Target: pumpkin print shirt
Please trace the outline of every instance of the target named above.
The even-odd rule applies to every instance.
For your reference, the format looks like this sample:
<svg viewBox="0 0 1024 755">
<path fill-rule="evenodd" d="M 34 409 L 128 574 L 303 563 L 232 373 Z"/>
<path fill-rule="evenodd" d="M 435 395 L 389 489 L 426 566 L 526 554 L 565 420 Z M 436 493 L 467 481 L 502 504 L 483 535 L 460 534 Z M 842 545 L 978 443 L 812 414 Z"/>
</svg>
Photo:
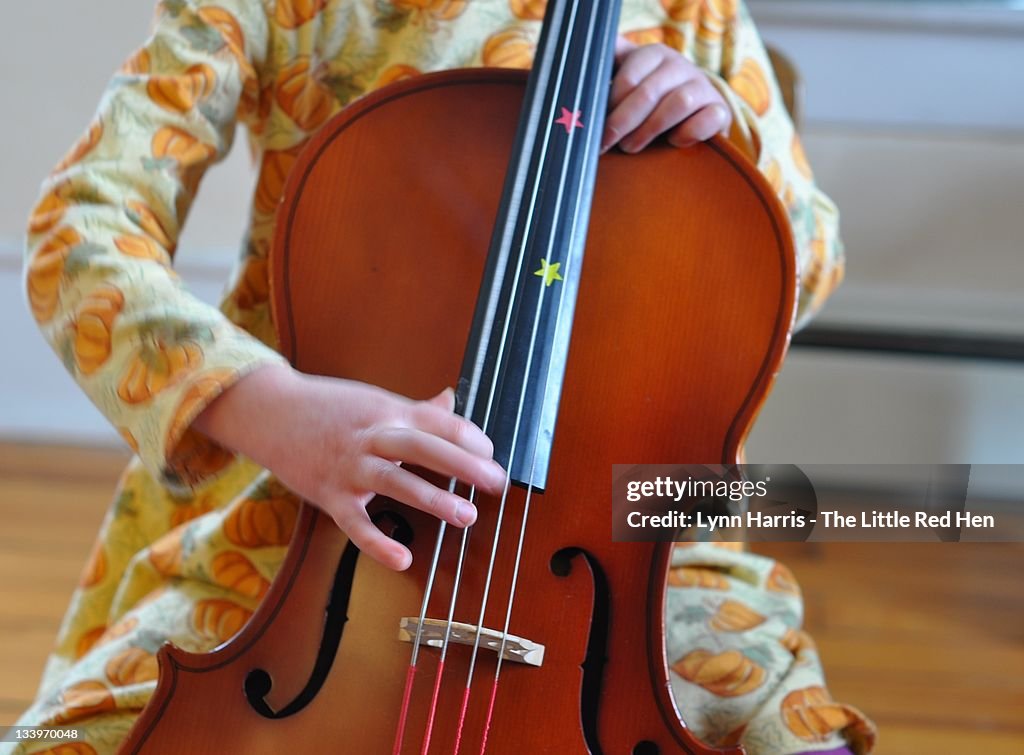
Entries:
<svg viewBox="0 0 1024 755">
<path fill-rule="evenodd" d="M 46 180 L 28 229 L 25 286 L 31 312 L 64 365 L 137 454 L 126 471 L 62 628 L 28 721 L 90 721 L 97 752 L 112 749 L 155 688 L 155 651 L 166 638 L 189 650 L 206 650 L 234 635 L 248 617 L 281 564 L 299 502 L 268 473 L 189 428 L 192 421 L 217 395 L 256 367 L 279 360 L 268 300 L 267 254 L 285 178 L 307 139 L 347 103 L 383 85 L 425 72 L 472 66 L 529 67 L 539 30 L 544 0 L 162 0 L 157 8 L 152 36 L 116 71 L 87 130 Z M 731 139 L 762 171 L 787 207 L 796 240 L 801 274 L 798 320 L 805 323 L 841 278 L 842 260 L 835 207 L 817 188 L 746 9 L 739 0 L 624 0 L 620 30 L 635 43 L 663 43 L 689 56 L 704 69 L 734 112 Z M 194 298 L 172 267 L 175 247 L 205 169 L 228 154 L 238 123 L 244 124 L 258 171 L 246 239 L 219 309 Z M 835 732 L 862 719 L 844 711 L 825 725 L 788 735 L 797 745 L 836 746 Z M 812 673 L 800 706 L 833 705 Z M 759 702 L 716 723 L 720 737 L 746 722 Z M 678 667 L 700 678 L 704 655 Z"/>
</svg>

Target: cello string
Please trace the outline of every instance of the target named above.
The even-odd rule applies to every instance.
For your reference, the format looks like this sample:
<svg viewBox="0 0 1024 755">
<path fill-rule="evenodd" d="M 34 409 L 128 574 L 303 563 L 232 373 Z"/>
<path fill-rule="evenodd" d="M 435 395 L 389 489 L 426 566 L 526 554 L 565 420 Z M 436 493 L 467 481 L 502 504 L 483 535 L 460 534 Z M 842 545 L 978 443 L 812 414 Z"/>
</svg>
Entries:
<svg viewBox="0 0 1024 755">
<path fill-rule="evenodd" d="M 493 417 L 494 403 L 497 397 L 497 383 L 501 375 L 500 366 L 504 361 L 505 348 L 510 345 L 511 318 L 517 290 L 513 289 L 503 326 L 496 362 L 497 367 L 491 381 L 483 428 L 486 433 Z M 520 276 L 524 269 L 529 236 L 528 229 L 532 226 L 543 179 L 542 171 L 538 170 L 531 188 L 530 200 L 525 217 L 525 229 L 519 249 L 515 270 L 516 277 Z M 548 113 L 545 137 L 537 163 L 539 168 L 543 165 L 547 153 L 557 100 L 557 94 L 560 90 L 561 76 L 559 76 L 559 83 Z M 559 65 L 559 75 L 564 72 L 566 60 L 564 56 Z M 472 487 L 469 500 L 475 500 L 476 488 Z M 506 485 L 510 484 L 510 474 L 506 471 Z"/>
<path fill-rule="evenodd" d="M 540 190 L 543 164 L 546 156 L 554 120 L 554 111 L 566 62 L 567 45 L 559 62 L 559 74 L 556 80 L 556 88 L 546 120 L 545 132 L 538 161 L 538 169 L 531 188 L 530 199 L 525 218 L 525 227 L 515 268 L 517 280 L 524 269 L 526 248 Z M 514 285 L 507 307 L 493 376 L 489 388 L 483 430 L 487 433 L 497 392 L 497 384 L 506 346 L 510 341 L 511 318 L 518 288 Z M 457 571 L 442 646 L 442 659 L 446 657 L 465 558 L 466 544 L 469 528 L 464 528 L 457 565 Z M 428 602 L 433 588 L 432 577 L 425 590 L 411 665 L 400 724 L 403 729 L 413 682 L 415 664 Z M 480 386 L 480 368 L 476 368 L 471 383 L 464 416 L 472 413 Z M 429 738 L 439 690 L 439 679 L 444 667 L 439 665 L 429 717 L 423 752 L 429 747 Z M 440 556 L 445 522 L 440 524 L 430 571 L 432 576 L 436 571 Z M 511 476 L 507 473 L 501 508 L 499 512 L 498 529 Z M 564 15 L 564 2 L 555 4 L 553 19 Z M 474 503 L 476 496 L 476 486 L 470 489 L 469 502 Z M 403 735 L 401 731 L 396 736 L 396 753 Z M 575 1 L 572 7 L 574 17 L 576 8 Z"/>
<path fill-rule="evenodd" d="M 546 121 L 546 131 L 539 162 L 539 168 L 534 183 L 529 215 L 526 224 L 527 231 L 523 234 L 517 267 L 517 277 L 522 274 L 526 248 L 529 244 L 529 231 L 533 222 L 533 211 L 545 174 L 543 168 L 553 127 L 555 111 L 571 44 L 572 35 L 571 30 L 566 38 L 559 67 L 555 94 L 552 98 Z M 499 512 L 505 507 L 511 483 L 511 475 L 523 411 L 525 404 L 524 398 L 529 382 L 524 379 L 517 408 L 516 420 L 513 424 L 513 436 L 508 467 Z M 527 364 L 523 372 L 528 375 L 538 332 L 538 318 L 535 316 L 531 337 L 530 346 L 527 350 Z M 492 542 L 492 565 L 500 534 L 501 513 L 499 517 L 494 540 Z M 574 1 L 571 5 L 572 11 L 569 21 L 570 31 L 574 24 L 578 3 Z M 502 336 L 502 349 L 508 340 L 508 325 L 511 312 L 511 306 L 506 319 L 506 329 Z M 493 579 L 493 568 L 488 570 L 488 577 L 485 583 L 485 593 Z M 537 309 L 538 314 L 543 303 L 545 289 L 541 287 Z M 550 250 L 545 259 L 546 263 L 550 261 Z M 479 634 L 474 647 L 479 647 Z M 492 394 L 496 387 L 492 383 Z"/>
<path fill-rule="evenodd" d="M 461 582 L 465 552 L 471 527 L 464 527 L 460 538 L 459 555 L 453 587 L 439 661 L 435 673 L 435 677 L 421 751 L 421 755 L 427 755 L 429 749 L 441 686 L 442 677 L 447 654 L 458 592 L 458 587 Z M 424 620 L 426 599 L 424 605 L 424 611 L 420 618 L 420 625 Z M 471 489 L 470 497 L 471 502 L 476 487 Z M 429 597 L 429 590 L 425 595 Z M 433 564 L 432 570 L 437 566 Z"/>
<path fill-rule="evenodd" d="M 436 576 L 436 572 L 439 561 L 439 556 L 447 523 L 442 518 L 439 522 L 438 533 L 435 544 L 434 554 L 429 571 L 419 615 L 419 621 L 415 636 L 410 665 L 415 667 L 417 663 L 420 642 L 422 638 L 423 624 L 426 614 L 428 601 Z M 454 494 L 457 483 L 457 479 L 453 477 L 449 481 L 448 492 Z"/>
<path fill-rule="evenodd" d="M 540 329 L 540 325 L 547 285 L 542 285 L 538 296 L 524 370 L 524 377 L 518 400 L 509 465 L 497 520 L 477 626 L 482 627 L 494 575 L 494 567 L 511 480 L 511 472 L 529 386 L 529 377 Z M 566 187 L 573 145 L 575 138 L 575 128 L 568 127 L 567 143 L 564 151 L 557 192 L 544 261 L 549 265 L 554 250 L 556 229 Z M 471 656 L 457 734 L 455 753 L 458 752 L 482 636 L 479 630 L 476 634 Z M 559 72 L 559 87 L 575 33 L 578 4 L 574 2 L 563 54 L 563 64 Z M 594 4 L 590 4 L 591 14 L 589 18 L 584 50 L 584 60 L 588 60 L 595 21 Z M 573 112 L 577 112 L 586 79 L 580 76 L 575 94 Z M 536 464 L 536 444 L 532 463 Z M 532 473 L 528 485 L 532 489 Z M 549 142 L 552 128 L 548 127 Z"/>
<path fill-rule="evenodd" d="M 522 560 L 522 555 L 533 492 L 535 488 L 532 482 L 537 462 L 540 427 L 534 441 L 530 475 L 525 497 L 513 570 L 493 680 L 490 703 L 485 721 L 480 755 L 484 755 L 493 714 L 498 685 L 508 639 L 510 623 Z M 603 119 L 591 116 L 588 120 L 583 145 L 582 164 L 586 165 L 589 161 L 599 127 L 603 124 Z M 597 14 L 594 4 L 591 11 L 581 65 L 582 72 L 587 70 L 593 47 Z M 570 240 L 577 234 L 580 223 L 580 208 L 585 188 L 585 182 L 581 180 L 577 186 L 569 234 Z M 613 14 L 608 13 L 601 30 L 601 45 L 597 64 L 600 71 L 604 70 L 607 63 L 609 27 Z M 583 96 L 585 76 L 580 76 L 573 111 L 578 112 Z M 571 133 L 562 170 L 564 174 L 568 172 L 573 142 Z M 598 75 L 595 79 L 590 101 L 596 103 L 603 78 Z M 565 301 L 570 297 L 563 294 L 557 305 L 556 322 L 563 317 Z M 566 279 L 571 281 L 573 256 L 566 255 Z M 553 222 L 547 254 L 549 264 L 555 241 Z M 561 207 L 561 193 L 565 184 L 564 175 L 560 187 L 557 208 Z M 539 307 L 536 320 L 539 324 Z"/>
<path fill-rule="evenodd" d="M 428 572 L 428 576 L 420 609 L 410 662 L 406 677 L 393 748 L 393 755 L 399 755 L 403 744 L 404 734 L 411 702 L 411 695 L 416 675 L 419 651 L 422 638 L 423 628 L 429 599 L 436 576 L 436 572 L 447 522 L 442 519 L 439 523 L 432 562 Z M 456 478 L 452 477 L 449 482 L 449 492 L 453 493 L 457 483 Z"/>
</svg>

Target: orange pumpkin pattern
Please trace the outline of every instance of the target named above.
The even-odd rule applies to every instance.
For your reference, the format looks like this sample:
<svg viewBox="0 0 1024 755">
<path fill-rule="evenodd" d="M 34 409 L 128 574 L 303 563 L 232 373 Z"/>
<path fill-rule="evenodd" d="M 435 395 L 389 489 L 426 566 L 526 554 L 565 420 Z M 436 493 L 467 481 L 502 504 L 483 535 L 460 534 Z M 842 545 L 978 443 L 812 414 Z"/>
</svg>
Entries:
<svg viewBox="0 0 1024 755">
<path fill-rule="evenodd" d="M 156 680 L 158 676 L 158 664 L 156 656 L 138 647 L 130 647 L 123 650 L 108 661 L 105 667 L 105 675 L 110 684 L 116 687 L 121 687 Z"/>
<path fill-rule="evenodd" d="M 466 8 L 468 0 L 390 0 L 391 4 L 397 9 L 415 14 L 418 20 L 432 30 L 437 28 L 433 22 L 440 21 L 450 21 L 461 15 Z"/>
<path fill-rule="evenodd" d="M 205 514 L 212 510 L 216 507 L 216 502 L 209 494 L 200 494 L 193 498 L 187 499 L 175 508 L 170 517 L 170 527 L 176 528 Z"/>
<path fill-rule="evenodd" d="M 536 46 L 535 39 L 529 30 L 518 27 L 514 27 L 495 34 L 488 38 L 483 48 L 482 59 L 485 66 L 526 69 L 531 66 Z"/>
<path fill-rule="evenodd" d="M 533 20 L 538 20 L 543 19 L 547 3 L 547 0 L 509 0 L 510 7 L 514 15 L 520 19 Z"/>
<path fill-rule="evenodd" d="M 47 723 L 58 724 L 65 724 L 87 717 L 112 711 L 116 706 L 111 692 L 103 682 L 96 680 L 87 680 L 75 684 L 62 691 L 60 695 L 60 706 L 50 717 Z"/>
<path fill-rule="evenodd" d="M 168 472 L 167 479 L 172 480 L 180 485 L 195 488 L 202 480 L 210 478 L 230 464 L 235 458 L 232 452 L 209 439 L 197 431 L 188 430 L 176 443 L 167 442 L 166 447 L 168 451 L 168 464 L 174 471 Z M 209 377 L 205 376 L 198 382 L 209 383 Z M 183 425 L 180 415 L 178 419 L 179 426 Z"/>
<path fill-rule="evenodd" d="M 235 635 L 245 624 L 251 616 L 252 612 L 232 601 L 221 599 L 208 599 L 197 602 L 193 614 L 193 624 L 198 634 L 220 643 L 225 642 Z"/>
<path fill-rule="evenodd" d="M 59 639 L 42 688 L 66 692 L 37 701 L 24 722 L 38 723 L 50 715 L 71 716 L 99 752 L 118 750 L 107 713 L 133 717 L 154 687 L 154 651 L 168 637 L 188 647 L 212 647 L 238 631 L 267 590 L 295 526 L 300 501 L 265 473 L 192 428 L 194 418 L 241 375 L 282 358 L 274 352 L 267 268 L 276 209 L 300 150 L 337 109 L 357 95 L 427 72 L 469 65 L 527 68 L 534 55 L 544 0 L 372 0 L 358 6 L 330 0 L 278 0 L 272 4 L 229 0 L 161 1 L 152 37 L 123 63 L 88 128 L 54 169 L 29 219 L 25 282 L 29 306 L 54 349 L 139 457 L 126 473 Z M 820 664 L 805 634 L 776 617 L 798 616 L 799 593 L 788 571 L 774 570 L 751 554 L 700 544 L 676 549 L 668 587 L 675 607 L 667 641 L 674 689 L 696 733 L 780 741 L 796 752 L 804 741 L 788 728 L 776 701 L 793 691 L 822 685 Z M 802 324 L 842 277 L 834 207 L 816 188 L 804 152 L 776 92 L 769 63 L 745 10 L 737 0 L 624 0 L 621 31 L 636 44 L 662 43 L 685 53 L 732 88 L 727 100 L 738 111 L 732 139 L 757 161 L 790 213 L 802 270 L 799 317 Z M 206 168 L 227 149 L 243 117 L 258 170 L 246 248 L 227 290 L 223 313 L 257 337 L 225 323 L 223 314 L 189 296 L 170 265 L 185 217 Z M 790 718 L 809 717 L 818 699 L 791 704 Z M 715 729 L 724 699 L 737 718 Z M 856 719 L 843 732 L 852 738 L 864 719 Z M 768 736 L 751 728 L 773 726 Z"/>
<path fill-rule="evenodd" d="M 174 126 L 166 126 L 159 129 L 154 135 L 152 141 L 152 153 L 155 158 L 160 159 L 168 158 L 177 161 L 181 166 L 186 167 L 200 162 L 212 156 L 213 152 L 212 148 L 202 143 L 188 131 Z"/>
<path fill-rule="evenodd" d="M 780 563 L 776 563 L 769 575 L 766 584 L 767 590 L 790 594 L 796 596 L 800 596 L 800 588 L 795 578 L 790 570 L 784 565 Z"/>
<path fill-rule="evenodd" d="M 259 82 L 254 76 L 245 80 L 237 111 L 238 120 L 245 122 L 254 136 L 258 136 L 263 133 L 273 104 L 273 83 L 261 87 Z"/>
<path fill-rule="evenodd" d="M 210 5 L 199 8 L 198 15 L 200 19 L 218 31 L 240 69 L 243 79 L 248 79 L 256 75 L 252 64 L 247 55 L 247 50 L 245 38 L 241 25 L 235 16 L 229 11 L 219 6 Z"/>
<path fill-rule="evenodd" d="M 235 545 L 247 548 L 256 548 L 287 545 L 293 531 L 299 507 L 299 502 L 296 496 L 275 482 L 264 486 L 256 496 L 243 499 L 232 507 L 224 523 L 224 533 L 227 539 Z"/>
<path fill-rule="evenodd" d="M 742 653 L 734 649 L 720 653 L 699 649 L 689 653 L 671 667 L 684 679 L 700 686 L 715 695 L 722 697 L 734 697 L 750 693 L 762 685 L 765 679 L 765 670 Z"/>
<path fill-rule="evenodd" d="M 181 436 L 184 430 L 201 409 L 220 393 L 234 376 L 232 371 L 221 368 L 207 373 L 200 379 L 194 382 L 182 397 L 169 427 L 167 443 L 168 447 L 173 446 L 175 441 Z"/>
<path fill-rule="evenodd" d="M 380 88 L 396 82 L 412 78 L 421 75 L 421 71 L 415 67 L 405 64 L 397 64 L 386 67 L 378 77 L 375 83 L 375 88 Z"/>
<path fill-rule="evenodd" d="M 706 48 L 720 48 L 724 37 L 736 21 L 738 9 L 737 0 L 703 0 L 699 16 L 699 24 L 697 32 L 697 40 Z"/>
<path fill-rule="evenodd" d="M 728 590 L 730 585 L 723 574 L 711 568 L 699 568 L 687 566 L 682 566 L 670 569 L 668 580 L 668 585 L 674 587 L 697 587 L 716 590 Z"/>
<path fill-rule="evenodd" d="M 686 45 L 686 39 L 676 26 L 668 25 L 630 31 L 623 36 L 630 41 L 637 45 L 663 44 L 680 52 L 684 52 Z"/>
<path fill-rule="evenodd" d="M 138 627 L 139 623 L 137 616 L 126 616 L 113 625 L 107 628 L 97 640 L 95 645 L 99 645 L 111 642 L 132 632 Z"/>
<path fill-rule="evenodd" d="M 249 257 L 243 262 L 242 280 L 236 285 L 235 302 L 239 309 L 247 310 L 265 305 L 269 297 L 269 277 L 266 258 Z"/>
<path fill-rule="evenodd" d="M 185 113 L 189 111 L 197 104 L 212 94 L 216 84 L 216 76 L 211 67 L 205 64 L 197 64 L 187 69 L 182 76 L 155 76 L 150 78 L 147 84 L 147 94 L 152 101 L 160 107 L 174 112 Z"/>
<path fill-rule="evenodd" d="M 186 130 L 173 126 L 167 126 L 158 130 L 154 135 L 151 143 L 152 155 L 157 161 L 170 160 L 176 163 L 178 172 L 184 185 L 192 195 L 196 192 L 203 170 L 216 154 L 214 147 L 201 141 Z"/>
<path fill-rule="evenodd" d="M 116 236 L 115 247 L 122 253 L 145 260 L 152 260 L 165 264 L 169 264 L 169 255 L 164 249 L 160 248 L 152 238 L 146 236 L 131 234 Z"/>
<path fill-rule="evenodd" d="M 272 150 L 265 153 L 257 181 L 256 193 L 254 199 L 254 205 L 257 211 L 267 215 L 273 214 L 283 194 L 285 183 L 289 173 L 297 158 L 301 145 L 287 150 Z"/>
<path fill-rule="evenodd" d="M 806 631 L 797 629 L 789 628 L 780 639 L 780 644 L 795 656 L 799 657 L 803 652 L 808 650 L 813 651 L 817 649 L 812 638 Z"/>
<path fill-rule="evenodd" d="M 163 224 L 152 209 L 144 203 L 136 200 L 128 200 L 125 204 L 125 212 L 129 220 L 169 254 L 174 253 L 175 243 Z"/>
<path fill-rule="evenodd" d="M 64 271 L 64 264 L 72 248 L 83 241 L 77 231 L 69 227 L 62 227 L 56 231 L 41 245 L 35 250 L 29 261 L 26 279 L 30 306 L 35 319 L 42 324 L 49 321 L 56 312 L 61 282 Z"/>
<path fill-rule="evenodd" d="M 150 58 L 149 51 L 145 48 L 141 48 L 132 54 L 122 65 L 120 69 L 121 72 L 128 75 L 141 75 L 149 72 L 150 68 Z"/>
<path fill-rule="evenodd" d="M 844 728 L 853 722 L 855 718 L 843 705 L 835 704 L 825 687 L 815 686 L 794 691 L 785 696 L 780 706 L 783 718 L 788 729 L 800 739 L 810 742 L 823 741 L 833 732 Z"/>
<path fill-rule="evenodd" d="M 275 9 L 275 20 L 278 26 L 285 29 L 295 29 L 311 20 L 326 7 L 328 0 L 278 0 Z"/>
<path fill-rule="evenodd" d="M 114 322 L 124 306 L 124 294 L 113 285 L 105 284 L 88 295 L 79 306 L 75 323 L 74 353 L 76 366 L 81 375 L 90 375 L 96 372 L 109 358 L 112 348 L 112 333 Z"/>
<path fill-rule="evenodd" d="M 702 0 L 660 0 L 661 5 L 665 12 L 668 18 L 677 23 L 687 23 L 692 24 L 696 22 L 697 14 L 702 4 Z"/>
<path fill-rule="evenodd" d="M 96 645 L 107 629 L 106 625 L 101 625 L 84 631 L 79 638 L 75 646 L 74 658 L 80 658 L 85 655 Z"/>
<path fill-rule="evenodd" d="M 269 587 L 269 583 L 257 570 L 250 560 L 243 554 L 237 551 L 226 551 L 217 555 L 212 561 L 212 571 L 215 582 L 246 597 L 258 599 L 263 597 Z"/>
<path fill-rule="evenodd" d="M 190 485 L 213 474 L 227 465 L 233 458 L 233 454 L 196 431 L 189 431 L 189 425 L 202 409 L 234 381 L 235 373 L 228 368 L 218 368 L 207 372 L 193 382 L 180 398 L 180 402 L 173 410 L 164 442 L 170 464 L 176 471 L 176 476 Z"/>
<path fill-rule="evenodd" d="M 744 101 L 759 115 L 765 115 L 772 103 L 771 94 L 765 73 L 759 64 L 751 58 L 747 58 L 742 64 L 736 74 L 729 79 L 729 84 Z"/>
<path fill-rule="evenodd" d="M 276 86 L 276 100 L 282 111 L 288 115 L 298 127 L 306 131 L 313 131 L 323 124 L 330 115 L 335 104 L 332 92 L 323 82 L 328 72 L 326 63 L 315 64 L 310 57 L 300 57 L 285 67 L 277 77 Z"/>
<path fill-rule="evenodd" d="M 33 208 L 28 228 L 30 234 L 44 233 L 55 227 L 61 220 L 68 205 L 67 195 L 70 191 L 70 182 L 64 180 L 44 195 Z"/>
<path fill-rule="evenodd" d="M 148 401 L 183 377 L 188 372 L 198 367 L 202 361 L 202 351 L 196 342 L 189 340 L 170 341 L 160 337 L 154 337 L 138 349 L 131 359 L 117 387 L 117 396 L 127 404 L 136 404 Z"/>
<path fill-rule="evenodd" d="M 760 625 L 766 620 L 764 616 L 743 603 L 735 600 L 726 600 L 720 606 L 710 621 L 710 625 L 719 632 L 740 632 L 755 628 Z"/>
<path fill-rule="evenodd" d="M 148 556 L 149 561 L 158 573 L 165 576 L 175 576 L 180 575 L 183 557 L 183 546 L 182 539 L 184 532 L 182 528 L 178 527 L 164 535 L 150 546 Z"/>
<path fill-rule="evenodd" d="M 117 431 L 122 438 L 133 452 L 137 454 L 139 453 L 139 447 L 138 442 L 135 438 L 133 433 L 127 428 L 118 426 Z"/>
</svg>

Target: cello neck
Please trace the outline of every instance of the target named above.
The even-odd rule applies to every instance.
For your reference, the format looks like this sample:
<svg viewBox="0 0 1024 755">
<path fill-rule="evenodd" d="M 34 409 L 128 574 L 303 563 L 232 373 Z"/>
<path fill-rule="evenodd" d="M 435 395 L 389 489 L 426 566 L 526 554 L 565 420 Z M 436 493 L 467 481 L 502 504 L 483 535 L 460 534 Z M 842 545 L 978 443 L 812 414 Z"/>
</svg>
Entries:
<svg viewBox="0 0 1024 755">
<path fill-rule="evenodd" d="M 484 429 L 495 444 L 495 459 L 508 469 L 514 481 L 544 489 L 556 417 L 566 363 L 611 77 L 621 0 L 550 0 L 547 8 L 489 249 L 457 391 L 459 411 Z"/>
</svg>

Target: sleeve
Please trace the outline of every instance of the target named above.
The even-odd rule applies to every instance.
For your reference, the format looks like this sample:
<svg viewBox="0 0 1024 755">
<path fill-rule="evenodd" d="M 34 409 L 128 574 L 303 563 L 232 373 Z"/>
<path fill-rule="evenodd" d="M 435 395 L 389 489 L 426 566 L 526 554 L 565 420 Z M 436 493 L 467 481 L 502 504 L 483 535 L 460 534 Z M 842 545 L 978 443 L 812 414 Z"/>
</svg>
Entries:
<svg viewBox="0 0 1024 755">
<path fill-rule="evenodd" d="M 786 108 L 767 53 L 743 0 L 703 0 L 699 3 L 686 3 L 695 15 L 685 19 L 690 22 L 691 57 L 704 68 L 733 111 L 733 123 L 730 138 L 760 169 L 781 199 L 788 213 L 795 241 L 800 279 L 796 324 L 798 329 L 810 321 L 842 279 L 844 267 L 843 247 L 838 234 L 839 215 L 835 204 L 817 188 L 800 140 Z"/>
<path fill-rule="evenodd" d="M 232 323 L 216 309 L 191 296 L 170 266 L 177 240 L 201 178 L 208 166 L 225 156 L 233 139 L 239 105 L 258 87 L 256 75 L 269 36 L 261 2 L 243 0 L 164 0 L 158 8 L 153 34 L 112 79 L 89 128 L 46 181 L 29 223 L 25 260 L 25 286 L 29 307 L 43 334 L 79 384 L 155 475 L 173 490 L 185 491 L 222 469 L 233 455 L 189 427 L 192 421 L 212 399 L 252 369 L 283 358 Z"/>
</svg>

